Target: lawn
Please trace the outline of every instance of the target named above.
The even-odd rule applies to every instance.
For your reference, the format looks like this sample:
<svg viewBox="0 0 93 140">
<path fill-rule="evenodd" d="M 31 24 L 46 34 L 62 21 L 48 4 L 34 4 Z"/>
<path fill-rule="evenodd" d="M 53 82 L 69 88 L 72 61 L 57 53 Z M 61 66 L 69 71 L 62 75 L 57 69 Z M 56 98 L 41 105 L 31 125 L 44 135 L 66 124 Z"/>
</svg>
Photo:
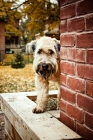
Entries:
<svg viewBox="0 0 93 140">
<path fill-rule="evenodd" d="M 26 66 L 22 69 L 15 69 L 10 67 L 12 66 L 0 66 L 0 93 L 4 93 L 19 92 L 26 92 L 35 91 L 35 83 L 34 78 L 35 74 L 32 67 L 32 64 L 26 64 Z M 57 83 L 50 82 L 50 90 L 58 89 L 56 88 L 58 87 Z"/>
</svg>

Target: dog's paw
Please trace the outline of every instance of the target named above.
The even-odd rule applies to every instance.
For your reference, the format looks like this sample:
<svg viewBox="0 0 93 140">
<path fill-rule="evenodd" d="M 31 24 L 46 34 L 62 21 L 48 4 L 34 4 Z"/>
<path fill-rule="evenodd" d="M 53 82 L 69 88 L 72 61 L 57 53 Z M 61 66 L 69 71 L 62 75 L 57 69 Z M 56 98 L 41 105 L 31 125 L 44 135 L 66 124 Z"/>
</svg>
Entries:
<svg viewBox="0 0 93 140">
<path fill-rule="evenodd" d="M 41 109 L 35 108 L 31 111 L 34 113 L 43 113 L 44 111 L 44 109 Z"/>
</svg>

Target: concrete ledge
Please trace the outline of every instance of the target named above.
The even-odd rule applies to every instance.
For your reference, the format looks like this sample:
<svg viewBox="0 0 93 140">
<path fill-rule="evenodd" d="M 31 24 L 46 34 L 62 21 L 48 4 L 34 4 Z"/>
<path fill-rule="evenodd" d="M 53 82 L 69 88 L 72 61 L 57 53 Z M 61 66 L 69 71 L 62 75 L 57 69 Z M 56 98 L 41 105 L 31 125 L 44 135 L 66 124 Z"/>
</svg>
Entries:
<svg viewBox="0 0 93 140">
<path fill-rule="evenodd" d="M 0 113 L 0 140 L 5 140 L 5 128 L 4 115 L 1 110 Z"/>
<path fill-rule="evenodd" d="M 10 138 L 10 139 L 17 140 L 55 140 L 78 139 L 82 139 L 80 136 L 66 126 L 57 119 L 60 117 L 60 111 L 47 111 L 43 113 L 39 114 L 36 114 L 32 113 L 32 109 L 35 105 L 35 103 L 28 98 L 28 96 L 32 97 L 34 96 L 35 98 L 36 94 L 35 92 L 29 92 L 23 93 L 23 92 L 21 93 L 4 93 L 0 95 L 1 104 L 1 108 L 3 112 L 5 115 L 5 127 L 6 131 Z M 58 91 L 50 91 L 49 95 L 51 96 L 55 96 L 57 92 Z"/>
</svg>

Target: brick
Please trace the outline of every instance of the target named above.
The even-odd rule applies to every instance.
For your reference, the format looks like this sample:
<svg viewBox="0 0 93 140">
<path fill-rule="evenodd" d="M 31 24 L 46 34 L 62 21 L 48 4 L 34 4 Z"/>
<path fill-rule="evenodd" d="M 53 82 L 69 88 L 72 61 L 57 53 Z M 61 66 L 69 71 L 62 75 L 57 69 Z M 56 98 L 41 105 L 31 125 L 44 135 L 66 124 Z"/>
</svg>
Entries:
<svg viewBox="0 0 93 140">
<path fill-rule="evenodd" d="M 75 123 L 74 119 L 70 118 L 72 117 L 67 116 L 67 114 L 61 111 L 60 112 L 60 121 L 69 127 L 73 130 L 75 131 Z"/>
<path fill-rule="evenodd" d="M 60 110 L 66 112 L 66 107 L 67 105 L 66 101 L 61 98 L 60 103 Z"/>
<path fill-rule="evenodd" d="M 86 81 L 86 94 L 92 97 L 93 97 L 93 81 Z"/>
<path fill-rule="evenodd" d="M 91 63 L 93 64 L 93 50 L 87 50 L 87 53 L 86 62 Z"/>
<path fill-rule="evenodd" d="M 67 59 L 67 47 L 61 47 L 60 52 L 60 59 Z"/>
<path fill-rule="evenodd" d="M 77 15 L 81 15 L 89 13 L 92 13 L 93 11 L 93 0 L 83 0 L 85 1 L 80 1 L 82 2 L 78 3 L 77 8 Z"/>
<path fill-rule="evenodd" d="M 86 30 L 92 30 L 93 28 L 93 15 L 89 16 L 87 16 L 86 21 Z"/>
<path fill-rule="evenodd" d="M 81 136 L 82 136 L 84 140 L 93 140 L 93 131 L 90 130 L 84 126 L 78 123 L 77 122 L 76 128 L 77 126 L 77 133 Z"/>
<path fill-rule="evenodd" d="M 66 34 L 68 35 L 62 35 L 60 36 L 60 40 L 61 46 L 66 46 L 69 47 L 67 46 L 73 47 L 75 44 L 75 35 L 71 34 Z"/>
<path fill-rule="evenodd" d="M 87 111 L 91 113 L 93 113 L 93 99 L 88 97 L 89 96 L 86 96 L 78 94 L 77 97 L 77 105 L 81 108 L 82 108 Z"/>
<path fill-rule="evenodd" d="M 70 3 L 78 1 L 79 0 L 67 0 L 67 3 Z"/>
<path fill-rule="evenodd" d="M 68 31 L 70 32 L 74 31 L 78 32 L 86 30 L 85 29 L 85 25 L 84 18 L 74 18 L 76 19 L 72 19 L 68 20 L 67 25 L 68 23 Z"/>
<path fill-rule="evenodd" d="M 85 62 L 85 50 L 77 49 L 75 49 L 75 56 L 74 60 L 80 62 Z"/>
<path fill-rule="evenodd" d="M 74 57 L 75 61 L 81 62 L 85 62 L 85 50 L 81 49 L 83 50 L 79 49 L 75 49 L 75 59 Z"/>
<path fill-rule="evenodd" d="M 62 85 L 66 85 L 66 75 L 65 74 L 61 74 L 60 77 L 60 84 Z"/>
<path fill-rule="evenodd" d="M 66 20 L 62 20 L 60 24 L 60 33 L 68 32 L 67 31 L 67 21 Z"/>
<path fill-rule="evenodd" d="M 89 113 L 85 113 L 85 125 L 86 125 L 91 129 L 93 129 L 93 113 L 91 116 Z"/>
<path fill-rule="evenodd" d="M 67 101 L 71 103 L 75 103 L 76 101 L 76 93 L 73 91 L 63 86 L 61 86 L 60 93 L 61 94 L 61 98 L 62 98 Z"/>
<path fill-rule="evenodd" d="M 69 47 L 69 49 L 68 47 L 66 53 L 67 51 L 67 59 L 70 60 L 74 61 L 75 59 L 75 49 Z"/>
<path fill-rule="evenodd" d="M 77 49 L 70 47 L 72 48 L 68 47 L 61 47 L 60 52 L 60 59 L 62 59 L 66 60 L 64 59 L 73 61 L 78 62 L 85 62 L 85 55 L 86 57 L 85 52 L 87 52 L 83 49 Z"/>
<path fill-rule="evenodd" d="M 93 80 L 93 65 L 83 64 L 77 64 L 77 75 L 80 77 L 87 79 Z"/>
<path fill-rule="evenodd" d="M 68 62 L 61 60 L 60 67 L 61 72 L 67 74 L 75 75 L 75 63 L 73 62 Z"/>
<path fill-rule="evenodd" d="M 72 89 L 72 90 L 84 93 L 85 91 L 85 84 L 84 80 L 80 79 L 72 78 L 73 77 L 68 77 L 67 80 L 67 84 L 68 88 Z"/>
<path fill-rule="evenodd" d="M 93 47 L 93 33 L 85 33 L 77 35 L 77 42 L 76 46 L 78 47 L 87 48 Z"/>
<path fill-rule="evenodd" d="M 81 123 L 85 122 L 84 121 L 84 112 L 80 109 L 79 109 L 76 107 L 72 105 L 68 104 L 67 105 L 67 114 L 72 117 L 76 120 L 80 122 Z"/>
<path fill-rule="evenodd" d="M 4 22 L 2 20 L 0 23 L 0 50 L 5 50 L 5 36 L 4 33 L 5 35 L 4 26 Z"/>
<path fill-rule="evenodd" d="M 75 15 L 75 5 L 73 4 L 71 5 L 70 5 L 60 9 L 60 19 L 66 19 L 72 17 L 76 16 Z"/>
<path fill-rule="evenodd" d="M 77 49 L 71 48 L 67 48 L 67 50 L 65 52 L 65 57 L 66 55 L 68 60 L 69 60 L 81 62 L 85 62 L 85 50 Z"/>
<path fill-rule="evenodd" d="M 60 7 L 63 5 L 67 4 L 67 0 L 60 0 Z"/>
<path fill-rule="evenodd" d="M 4 21 L 0 21 L 0 62 L 3 62 L 5 58 L 5 34 Z"/>
<path fill-rule="evenodd" d="M 79 0 L 60 0 L 60 7 L 69 3 L 69 4 L 74 2 Z"/>
</svg>

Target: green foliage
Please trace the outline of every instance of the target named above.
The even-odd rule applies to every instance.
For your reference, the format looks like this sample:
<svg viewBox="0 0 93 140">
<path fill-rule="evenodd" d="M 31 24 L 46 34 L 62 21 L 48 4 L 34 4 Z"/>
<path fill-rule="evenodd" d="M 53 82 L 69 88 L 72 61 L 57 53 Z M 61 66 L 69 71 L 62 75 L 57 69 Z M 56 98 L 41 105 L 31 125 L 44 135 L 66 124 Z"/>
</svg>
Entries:
<svg viewBox="0 0 93 140">
<path fill-rule="evenodd" d="M 27 32 L 27 37 L 28 41 L 32 40 L 34 38 L 35 34 L 40 33 L 42 36 L 43 34 L 44 29 L 45 31 L 45 25 L 48 25 L 48 29 L 50 30 L 56 27 L 59 27 L 59 23 L 60 19 L 59 14 L 60 16 L 59 11 L 59 5 L 58 0 L 54 0 L 57 2 L 55 3 L 51 3 L 51 1 L 49 0 L 28 0 L 24 3 L 24 7 L 25 8 L 21 9 L 24 16 L 25 17 L 26 15 L 26 21 L 22 23 L 26 25 L 25 26 L 26 31 L 24 32 Z"/>
<path fill-rule="evenodd" d="M 20 53 L 21 54 L 16 54 L 15 56 L 15 60 L 11 63 L 11 67 L 13 68 L 17 68 L 15 69 L 20 68 L 24 68 L 25 67 L 24 58 L 22 54 Z"/>
<path fill-rule="evenodd" d="M 0 3 L 0 18 L 1 18 L 5 19 L 6 23 L 5 21 L 5 31 L 6 31 L 5 35 L 10 38 L 12 35 L 18 36 L 19 35 L 20 37 L 21 33 L 17 24 L 17 22 L 21 19 L 22 15 L 21 12 L 18 11 L 15 7 L 16 3 L 17 5 L 18 0 L 10 0 L 12 1 L 8 0 L 2 0 Z"/>
<path fill-rule="evenodd" d="M 48 25 L 48 29 L 50 30 L 56 27 L 57 26 L 59 26 L 59 19 L 60 21 L 59 14 L 59 0 L 54 0 L 57 2 L 55 3 L 51 3 L 51 0 L 26 0 L 22 2 L 24 3 L 18 4 L 19 0 L 2 0 L 0 3 L 0 18 L 4 18 L 7 22 L 6 21 L 5 26 L 6 33 L 5 35 L 9 38 L 14 35 L 15 36 L 21 36 L 23 39 L 25 44 L 29 41 L 30 41 L 34 38 L 35 34 L 40 33 L 42 36 L 45 29 L 45 25 Z M 20 25 L 20 29 L 19 26 L 17 24 L 19 21 L 20 20 L 21 20 Z"/>
<path fill-rule="evenodd" d="M 55 98 L 50 98 L 49 97 L 47 106 L 48 110 L 57 110 L 57 99 Z"/>
</svg>

